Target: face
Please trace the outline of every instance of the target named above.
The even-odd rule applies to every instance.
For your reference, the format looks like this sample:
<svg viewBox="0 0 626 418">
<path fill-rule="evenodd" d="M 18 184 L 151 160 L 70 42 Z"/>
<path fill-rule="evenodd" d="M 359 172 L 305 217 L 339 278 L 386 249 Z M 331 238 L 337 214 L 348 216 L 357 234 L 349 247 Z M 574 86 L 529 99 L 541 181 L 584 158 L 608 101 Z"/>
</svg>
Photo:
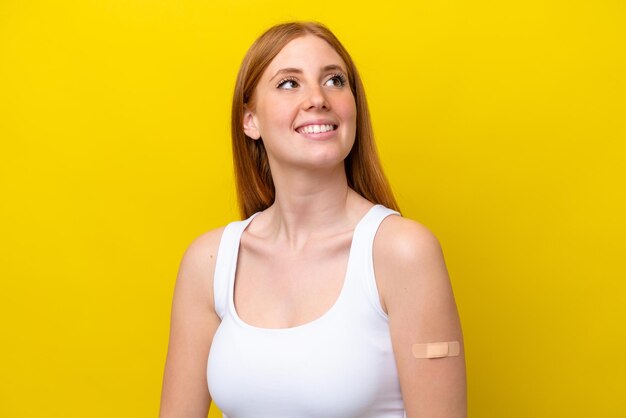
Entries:
<svg viewBox="0 0 626 418">
<path fill-rule="evenodd" d="M 273 174 L 282 167 L 322 168 L 341 165 L 354 144 L 356 129 L 356 105 L 348 81 L 346 65 L 334 49 L 324 40 L 311 34 L 293 40 L 286 45 L 267 67 L 254 91 L 252 99 L 244 111 L 244 131 L 250 138 L 263 141 Z"/>
</svg>

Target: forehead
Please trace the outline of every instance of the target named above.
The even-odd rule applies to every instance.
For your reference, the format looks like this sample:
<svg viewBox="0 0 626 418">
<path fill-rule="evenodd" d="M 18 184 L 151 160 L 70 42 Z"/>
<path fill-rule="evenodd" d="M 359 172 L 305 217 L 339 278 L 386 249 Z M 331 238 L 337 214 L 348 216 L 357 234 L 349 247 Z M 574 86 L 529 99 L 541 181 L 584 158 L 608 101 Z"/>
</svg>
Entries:
<svg viewBox="0 0 626 418">
<path fill-rule="evenodd" d="M 330 65 L 338 65 L 346 71 L 347 69 L 345 63 L 339 55 L 330 44 L 323 39 L 313 35 L 306 35 L 301 37 L 294 39 L 284 46 L 282 50 L 276 55 L 266 70 L 266 73 L 272 73 L 283 68 L 296 68 L 306 70 L 315 70 Z"/>
</svg>

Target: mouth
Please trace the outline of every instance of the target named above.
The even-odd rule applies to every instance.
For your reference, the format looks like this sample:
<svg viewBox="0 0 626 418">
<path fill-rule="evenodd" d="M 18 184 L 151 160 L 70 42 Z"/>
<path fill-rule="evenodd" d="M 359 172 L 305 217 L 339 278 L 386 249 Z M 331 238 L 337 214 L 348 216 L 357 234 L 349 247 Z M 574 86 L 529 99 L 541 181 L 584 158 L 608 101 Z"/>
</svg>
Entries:
<svg viewBox="0 0 626 418">
<path fill-rule="evenodd" d="M 295 130 L 299 133 L 304 134 L 315 134 L 324 133 L 336 130 L 338 127 L 338 125 L 332 124 L 310 124 L 303 126 L 299 127 Z"/>
</svg>

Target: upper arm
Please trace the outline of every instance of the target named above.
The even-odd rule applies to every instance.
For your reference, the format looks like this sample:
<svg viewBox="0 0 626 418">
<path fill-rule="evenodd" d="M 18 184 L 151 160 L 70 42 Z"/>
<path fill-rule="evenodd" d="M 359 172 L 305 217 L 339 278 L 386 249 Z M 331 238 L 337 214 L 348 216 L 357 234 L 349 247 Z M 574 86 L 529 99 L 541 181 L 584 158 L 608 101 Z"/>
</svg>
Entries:
<svg viewBox="0 0 626 418">
<path fill-rule="evenodd" d="M 162 388 L 160 418 L 196 417 L 206 418 L 211 400 L 208 390 L 206 373 L 208 356 L 213 336 L 220 322 L 214 308 L 213 291 L 213 275 L 215 267 L 215 261 L 223 228 L 203 234 L 192 242 L 186 250 L 179 267 L 172 304 L 169 343 Z"/>
<path fill-rule="evenodd" d="M 428 229 L 417 223 L 397 216 L 390 216 L 382 224 L 374 244 L 374 258 L 375 272 L 383 306 L 388 314 L 391 337 L 406 411 L 409 418 L 457 418 L 466 417 L 466 385 L 464 352 L 461 326 L 452 290 L 440 245 L 437 239 Z M 416 359 L 411 350 L 414 343 L 459 341 L 461 347 L 460 356 L 435 359 Z"/>
</svg>

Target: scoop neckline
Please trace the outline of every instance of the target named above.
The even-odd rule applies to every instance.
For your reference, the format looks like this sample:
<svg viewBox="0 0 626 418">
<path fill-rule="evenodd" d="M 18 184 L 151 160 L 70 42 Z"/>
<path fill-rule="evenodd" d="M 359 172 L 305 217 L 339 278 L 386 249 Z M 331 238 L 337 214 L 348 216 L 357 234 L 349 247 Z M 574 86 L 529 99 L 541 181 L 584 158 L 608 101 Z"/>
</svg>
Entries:
<svg viewBox="0 0 626 418">
<path fill-rule="evenodd" d="M 374 208 L 382 205 L 376 204 L 369 208 L 357 223 L 353 231 L 348 257 L 346 269 L 340 291 L 334 302 L 326 311 L 316 318 L 310 321 L 291 327 L 269 328 L 252 325 L 241 319 L 236 309 L 234 302 L 234 288 L 237 270 L 237 266 L 241 242 L 241 237 L 252 221 L 261 211 L 254 214 L 248 218 L 237 239 L 236 248 L 229 279 L 229 287 L 228 308 L 231 315 L 237 324 L 245 328 L 258 332 L 277 333 L 296 332 L 300 330 L 309 328 L 327 320 L 337 309 L 346 292 L 346 289 L 350 279 L 356 244 L 356 238 L 365 221 L 373 212 Z"/>
</svg>

